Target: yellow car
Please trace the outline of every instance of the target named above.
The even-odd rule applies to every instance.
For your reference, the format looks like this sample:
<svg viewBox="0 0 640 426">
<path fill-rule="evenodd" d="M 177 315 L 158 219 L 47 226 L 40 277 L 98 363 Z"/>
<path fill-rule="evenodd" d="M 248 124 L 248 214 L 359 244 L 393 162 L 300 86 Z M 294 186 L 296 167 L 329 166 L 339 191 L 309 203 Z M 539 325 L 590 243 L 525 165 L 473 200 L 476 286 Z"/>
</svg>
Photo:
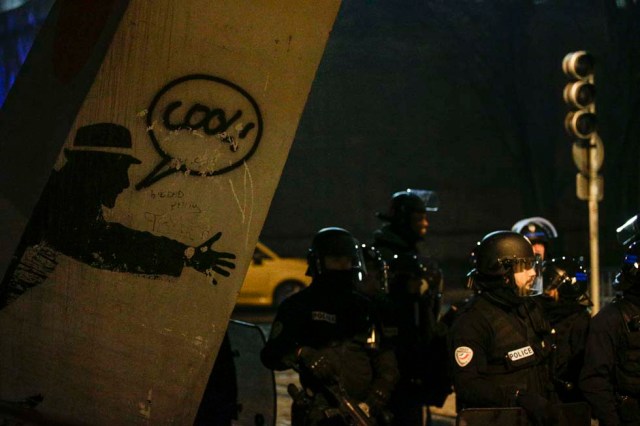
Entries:
<svg viewBox="0 0 640 426">
<path fill-rule="evenodd" d="M 237 300 L 237 305 L 248 306 L 270 306 L 277 307 L 283 299 L 309 285 L 312 279 L 305 275 L 307 268 L 306 260 L 298 258 L 283 258 L 279 256 L 262 243 L 258 242 Z"/>
</svg>

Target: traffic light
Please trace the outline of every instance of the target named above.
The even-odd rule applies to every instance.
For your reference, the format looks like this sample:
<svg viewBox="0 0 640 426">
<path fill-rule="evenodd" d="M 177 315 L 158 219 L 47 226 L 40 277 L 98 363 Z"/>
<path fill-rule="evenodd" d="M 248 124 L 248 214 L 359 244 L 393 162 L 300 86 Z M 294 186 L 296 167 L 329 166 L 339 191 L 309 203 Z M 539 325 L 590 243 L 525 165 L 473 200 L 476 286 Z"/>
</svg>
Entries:
<svg viewBox="0 0 640 426">
<path fill-rule="evenodd" d="M 573 159 L 579 171 L 576 177 L 576 190 L 578 198 L 582 200 L 588 200 L 594 198 L 599 202 L 603 196 L 603 181 L 598 172 L 602 164 L 604 156 L 604 150 L 601 139 L 597 133 L 597 124 L 595 103 L 596 97 L 596 91 L 594 77 L 594 68 L 595 62 L 593 56 L 584 50 L 568 53 L 564 58 L 562 64 L 563 71 L 570 80 L 566 85 L 563 92 L 563 98 L 570 110 L 567 114 L 564 123 L 565 129 L 573 140 Z"/>
<path fill-rule="evenodd" d="M 573 109 L 567 115 L 565 119 L 565 128 L 570 135 L 576 137 L 581 140 L 589 139 L 596 131 L 595 99 L 596 93 L 594 82 L 594 61 L 592 56 L 586 51 L 571 52 L 565 56 L 562 65 L 564 73 L 572 80 L 565 86 L 563 94 L 564 101 Z"/>
</svg>

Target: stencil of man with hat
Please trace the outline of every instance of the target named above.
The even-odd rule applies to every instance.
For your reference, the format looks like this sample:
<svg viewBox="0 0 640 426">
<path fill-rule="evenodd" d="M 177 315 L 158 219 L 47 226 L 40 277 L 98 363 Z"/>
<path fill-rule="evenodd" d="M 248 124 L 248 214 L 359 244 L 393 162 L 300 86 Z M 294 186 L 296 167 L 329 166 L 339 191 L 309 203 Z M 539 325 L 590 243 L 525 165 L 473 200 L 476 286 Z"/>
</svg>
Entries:
<svg viewBox="0 0 640 426">
<path fill-rule="evenodd" d="M 120 193 L 130 186 L 128 174 L 130 165 L 142 163 L 132 153 L 131 135 L 127 128 L 113 123 L 97 123 L 78 128 L 72 147 L 64 150 L 66 162 L 59 170 L 53 171 L 34 210 L 11 264 L 0 286 L 0 309 L 31 288 L 43 282 L 55 266 L 57 251 L 96 268 L 133 273 L 179 276 L 184 266 L 190 266 L 201 272 L 209 274 L 214 272 L 224 276 L 230 276 L 228 269 L 235 269 L 235 254 L 215 251 L 211 247 L 221 236 L 220 231 L 198 247 L 192 247 L 172 239 L 132 229 L 118 223 L 105 221 L 103 207 L 113 208 Z"/>
</svg>

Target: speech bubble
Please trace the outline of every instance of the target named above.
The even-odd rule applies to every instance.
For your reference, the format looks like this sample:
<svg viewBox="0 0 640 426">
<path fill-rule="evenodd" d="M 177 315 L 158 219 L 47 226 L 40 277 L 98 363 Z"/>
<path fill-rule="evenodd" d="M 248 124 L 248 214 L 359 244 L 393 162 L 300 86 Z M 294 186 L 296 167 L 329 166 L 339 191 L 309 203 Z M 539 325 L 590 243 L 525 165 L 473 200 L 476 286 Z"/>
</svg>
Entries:
<svg viewBox="0 0 640 426">
<path fill-rule="evenodd" d="M 162 159 L 148 175 L 134 187 L 139 191 L 174 173 L 181 172 L 189 175 L 202 177 L 219 175 L 231 171 L 246 162 L 257 150 L 263 132 L 263 123 L 260 109 L 250 94 L 237 85 L 222 78 L 203 74 L 192 74 L 173 80 L 160 90 L 151 102 L 146 115 L 147 132 L 154 147 Z"/>
</svg>

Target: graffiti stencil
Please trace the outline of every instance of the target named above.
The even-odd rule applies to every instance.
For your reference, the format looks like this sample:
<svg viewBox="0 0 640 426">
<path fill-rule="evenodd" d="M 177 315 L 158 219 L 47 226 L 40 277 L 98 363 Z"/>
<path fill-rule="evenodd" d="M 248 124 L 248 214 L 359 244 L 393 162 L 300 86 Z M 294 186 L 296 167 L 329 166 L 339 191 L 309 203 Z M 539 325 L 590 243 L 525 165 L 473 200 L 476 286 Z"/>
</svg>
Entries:
<svg viewBox="0 0 640 426">
<path fill-rule="evenodd" d="M 193 74 L 176 79 L 165 86 L 153 99 L 146 113 L 147 132 L 155 149 L 162 159 L 153 170 L 135 186 L 138 190 L 148 187 L 163 178 L 177 172 L 181 172 L 196 176 L 211 176 L 223 174 L 238 167 L 249 159 L 255 152 L 262 136 L 263 127 L 262 118 L 258 105 L 248 92 L 233 83 L 218 77 L 202 74 Z"/>
<path fill-rule="evenodd" d="M 64 150 L 66 162 L 61 169 L 53 171 L 29 222 L 7 273 L 0 287 L 0 309 L 31 288 L 42 283 L 55 266 L 57 251 L 96 268 L 139 274 L 179 276 L 186 265 L 212 277 L 212 283 L 217 285 L 216 274 L 227 277 L 234 266 L 235 254 L 213 250 L 213 246 L 221 237 L 222 233 L 218 232 L 196 247 L 191 246 L 172 239 L 132 229 L 118 223 L 106 220 L 103 213 L 103 207 L 113 208 L 120 193 L 130 186 L 128 174 L 130 167 L 142 163 L 131 154 L 131 137 L 128 128 L 112 123 L 97 123 L 78 128 L 72 147 Z"/>
</svg>

